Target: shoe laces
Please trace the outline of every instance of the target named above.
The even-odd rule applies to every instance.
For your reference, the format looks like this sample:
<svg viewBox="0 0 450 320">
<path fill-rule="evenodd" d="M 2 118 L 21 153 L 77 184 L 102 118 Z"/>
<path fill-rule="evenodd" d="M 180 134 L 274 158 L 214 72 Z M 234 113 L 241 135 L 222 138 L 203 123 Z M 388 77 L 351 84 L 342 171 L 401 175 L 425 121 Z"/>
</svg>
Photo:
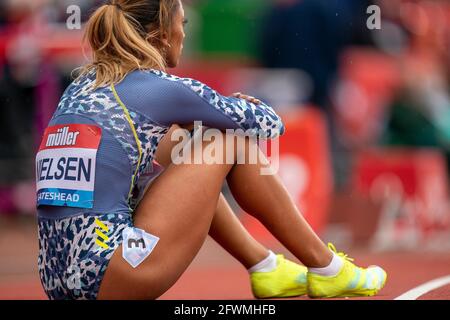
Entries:
<svg viewBox="0 0 450 320">
<path fill-rule="evenodd" d="M 352 258 L 348 257 L 348 255 L 342 252 L 338 252 L 335 247 L 332 243 L 328 243 L 328 247 L 329 249 L 340 257 L 348 261 L 352 262 L 355 260 Z"/>
</svg>

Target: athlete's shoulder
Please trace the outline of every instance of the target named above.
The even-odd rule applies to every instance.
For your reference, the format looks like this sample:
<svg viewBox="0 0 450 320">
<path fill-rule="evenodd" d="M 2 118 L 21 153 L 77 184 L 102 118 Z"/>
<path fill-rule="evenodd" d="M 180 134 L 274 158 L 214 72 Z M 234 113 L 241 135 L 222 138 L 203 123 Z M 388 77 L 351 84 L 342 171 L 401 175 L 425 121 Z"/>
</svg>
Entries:
<svg viewBox="0 0 450 320">
<path fill-rule="evenodd" d="M 214 102 L 217 97 L 217 93 L 206 85 L 194 79 L 180 77 L 158 70 L 151 69 L 149 70 L 137 70 L 130 73 L 117 87 L 119 91 L 128 96 L 139 96 L 139 100 L 143 101 L 147 105 L 152 104 L 156 100 L 160 102 L 165 101 L 172 104 L 187 103 L 190 101 L 193 103 L 198 103 L 202 101 L 208 103 Z"/>
<path fill-rule="evenodd" d="M 157 84 L 164 85 L 170 87 L 179 87 L 176 85 L 181 85 L 197 92 L 200 90 L 212 90 L 207 85 L 197 80 L 190 78 L 184 77 L 180 77 L 163 71 L 152 69 L 147 70 L 137 70 L 132 72 L 126 77 L 125 81 L 131 83 L 138 84 L 136 82 L 143 84 L 147 84 L 150 82 Z"/>
<path fill-rule="evenodd" d="M 84 99 L 90 96 L 94 97 L 99 94 L 103 96 L 107 88 L 103 87 L 95 88 L 96 74 L 93 70 L 91 72 L 77 76 L 69 85 L 64 92 L 62 97 L 63 101 L 65 99 L 73 100 Z"/>
<path fill-rule="evenodd" d="M 204 89 L 210 89 L 208 86 L 197 80 L 191 78 L 185 77 L 181 77 L 161 71 L 157 70 L 149 70 L 148 72 L 163 80 L 170 82 L 182 84 L 190 88 L 195 90 Z"/>
</svg>

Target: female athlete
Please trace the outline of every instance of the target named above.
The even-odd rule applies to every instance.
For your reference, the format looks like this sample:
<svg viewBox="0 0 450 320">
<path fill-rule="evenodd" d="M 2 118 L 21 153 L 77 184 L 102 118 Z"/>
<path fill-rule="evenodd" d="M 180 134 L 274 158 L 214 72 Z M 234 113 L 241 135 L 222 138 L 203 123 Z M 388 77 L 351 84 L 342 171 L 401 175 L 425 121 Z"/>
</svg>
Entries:
<svg viewBox="0 0 450 320">
<path fill-rule="evenodd" d="M 256 164 L 237 161 L 254 149 L 254 140 L 244 136 L 232 136 L 241 143 L 230 144 L 225 129 L 241 129 L 261 138 L 272 139 L 284 133 L 284 127 L 280 118 L 271 107 L 255 98 L 241 94 L 225 97 L 196 80 L 176 77 L 167 73 L 167 68 L 177 67 L 183 48 L 185 16 L 181 0 L 112 0 L 96 10 L 88 21 L 86 37 L 93 51 L 93 61 L 83 68 L 78 78 L 66 89 L 45 133 L 36 158 L 39 237 L 39 272 L 46 294 L 52 299 L 156 299 L 173 285 L 191 263 L 209 234 L 249 270 L 253 292 L 256 298 L 286 297 L 307 294 L 314 298 L 374 295 L 385 285 L 386 273 L 379 267 L 359 268 L 345 254 L 336 252 L 332 245 L 325 246 L 303 218 L 277 176 L 259 174 L 265 163 L 261 150 Z M 175 144 L 169 137 L 179 127 L 189 128 L 194 121 L 202 121 L 204 127 L 222 130 L 222 160 L 211 163 L 190 161 L 175 164 L 171 151 Z M 253 239 L 242 226 L 221 194 L 221 189 L 225 180 L 242 208 L 262 222 L 272 233 L 305 267 L 275 255 Z M 212 144 L 195 133 L 185 149 L 188 158 Z"/>
</svg>

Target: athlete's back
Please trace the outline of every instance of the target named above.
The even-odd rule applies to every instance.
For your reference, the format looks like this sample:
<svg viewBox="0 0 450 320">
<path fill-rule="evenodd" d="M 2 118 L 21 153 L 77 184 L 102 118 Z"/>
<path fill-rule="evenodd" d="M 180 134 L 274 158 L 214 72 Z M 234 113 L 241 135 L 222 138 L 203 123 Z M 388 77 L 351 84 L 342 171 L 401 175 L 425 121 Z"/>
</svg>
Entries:
<svg viewBox="0 0 450 320">
<path fill-rule="evenodd" d="M 40 232 L 40 267 L 41 277 L 47 277 L 46 283 L 58 282 L 57 286 L 45 286 L 49 295 L 55 297 L 71 295 L 83 296 L 83 292 L 96 292 L 97 287 L 78 291 L 71 291 L 71 285 L 64 284 L 71 273 L 72 265 L 84 265 L 79 271 L 85 273 L 91 271 L 92 277 L 83 276 L 91 280 L 86 286 L 98 286 L 96 276 L 106 268 L 106 263 L 121 241 L 121 233 L 126 226 L 132 225 L 132 215 L 139 191 L 136 187 L 140 177 L 153 171 L 153 159 L 158 145 L 172 124 L 187 124 L 202 120 L 203 126 L 221 129 L 242 129 L 255 135 L 271 138 L 283 133 L 283 124 L 272 108 L 263 103 L 257 105 L 241 99 L 222 96 L 207 86 L 195 80 L 179 78 L 160 71 L 133 71 L 121 82 L 115 86 L 94 88 L 95 73 L 91 73 L 76 80 L 67 88 L 45 133 L 37 158 L 37 198 Z M 102 229 L 108 235 L 100 236 L 98 231 Z M 55 264 L 59 269 L 55 273 Z"/>
</svg>

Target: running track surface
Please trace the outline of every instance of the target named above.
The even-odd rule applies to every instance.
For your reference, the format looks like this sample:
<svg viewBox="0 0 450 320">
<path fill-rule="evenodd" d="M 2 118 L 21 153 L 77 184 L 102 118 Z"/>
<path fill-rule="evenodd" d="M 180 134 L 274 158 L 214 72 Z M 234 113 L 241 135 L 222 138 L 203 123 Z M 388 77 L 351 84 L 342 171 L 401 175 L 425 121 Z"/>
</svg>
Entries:
<svg viewBox="0 0 450 320">
<path fill-rule="evenodd" d="M 375 297 L 360 299 L 375 299 L 392 300 L 408 292 L 407 298 L 450 300 L 450 251 L 436 252 L 410 252 L 370 253 L 359 249 L 348 251 L 349 256 L 353 257 L 359 265 L 366 266 L 373 264 L 377 264 L 383 267 L 388 273 L 388 280 L 385 288 Z M 208 240 L 190 267 L 180 279 L 161 299 L 198 299 L 202 300 L 217 299 L 233 299 L 242 300 L 253 299 L 246 270 L 211 240 Z M 8 222 L 0 224 L 0 300 L 7 299 L 46 299 L 37 274 L 37 246 L 35 225 L 29 222 L 18 226 L 14 223 L 14 228 L 10 228 Z M 278 253 L 287 253 L 283 249 L 275 246 L 271 248 Z M 441 278 L 435 286 L 429 281 Z M 409 291 L 416 287 L 416 291 Z M 309 299 L 304 297 L 296 299 Z"/>
</svg>

